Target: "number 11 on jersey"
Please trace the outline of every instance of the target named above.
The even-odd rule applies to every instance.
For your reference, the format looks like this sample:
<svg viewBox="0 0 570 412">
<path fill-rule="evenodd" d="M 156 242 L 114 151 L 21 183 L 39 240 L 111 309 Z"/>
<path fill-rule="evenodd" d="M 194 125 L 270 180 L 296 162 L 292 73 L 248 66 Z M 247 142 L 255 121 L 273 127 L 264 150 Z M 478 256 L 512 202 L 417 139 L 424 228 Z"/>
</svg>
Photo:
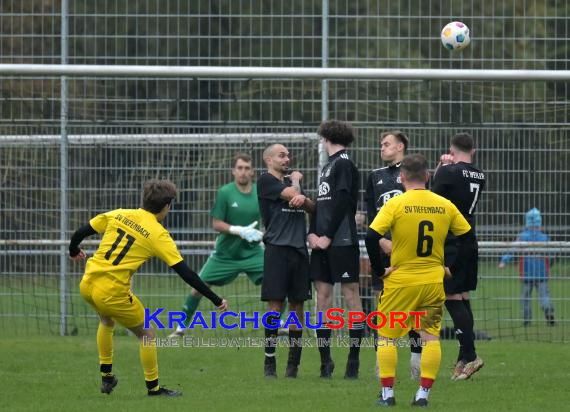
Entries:
<svg viewBox="0 0 570 412">
<path fill-rule="evenodd" d="M 106 261 L 110 259 L 114 251 L 115 251 L 125 235 L 126 235 L 127 241 L 126 245 L 124 247 L 113 261 L 111 264 L 115 266 L 119 264 L 124 257 L 135 241 L 135 238 L 128 234 L 120 228 L 117 228 L 118 236 L 113 244 L 110 249 L 106 252 L 105 257 Z"/>
</svg>

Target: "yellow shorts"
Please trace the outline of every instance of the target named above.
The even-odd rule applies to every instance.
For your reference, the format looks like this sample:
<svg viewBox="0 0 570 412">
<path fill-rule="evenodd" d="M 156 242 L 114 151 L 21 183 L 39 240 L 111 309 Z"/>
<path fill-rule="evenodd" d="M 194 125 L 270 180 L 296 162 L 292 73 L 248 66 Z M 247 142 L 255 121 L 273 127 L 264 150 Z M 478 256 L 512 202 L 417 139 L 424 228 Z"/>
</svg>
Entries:
<svg viewBox="0 0 570 412">
<path fill-rule="evenodd" d="M 98 281 L 94 282 L 87 280 L 82 280 L 80 284 L 80 294 L 99 314 L 113 319 L 126 328 L 132 328 L 144 323 L 144 306 L 136 296 L 129 290 L 122 293 L 118 293 L 110 294 L 104 281 Z"/>
<path fill-rule="evenodd" d="M 378 306 L 378 311 L 386 315 L 388 320 L 384 326 L 378 330 L 378 335 L 390 338 L 396 338 L 403 337 L 415 326 L 415 318 L 410 316 L 403 322 L 408 328 L 403 328 L 401 324 L 394 322 L 392 328 L 390 328 L 390 312 L 400 311 L 407 314 L 411 311 L 426 311 L 426 316 L 420 316 L 420 329 L 434 336 L 439 336 L 441 328 L 441 323 L 443 312 L 443 308 L 445 301 L 445 293 L 442 283 L 434 283 L 398 288 L 385 288 L 381 295 Z M 377 316 L 378 322 L 380 322 L 380 316 Z"/>
</svg>

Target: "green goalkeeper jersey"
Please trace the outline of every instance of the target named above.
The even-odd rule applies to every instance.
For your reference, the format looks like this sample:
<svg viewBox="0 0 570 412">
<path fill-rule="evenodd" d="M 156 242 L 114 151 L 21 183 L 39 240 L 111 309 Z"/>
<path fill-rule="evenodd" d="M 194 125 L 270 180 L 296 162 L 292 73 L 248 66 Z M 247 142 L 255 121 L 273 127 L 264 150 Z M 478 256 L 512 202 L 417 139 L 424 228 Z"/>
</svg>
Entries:
<svg viewBox="0 0 570 412">
<path fill-rule="evenodd" d="M 218 190 L 215 203 L 211 212 L 212 217 L 223 221 L 231 225 L 246 226 L 256 221 L 258 222 L 256 228 L 259 229 L 261 220 L 256 185 L 252 184 L 252 189 L 250 193 L 241 193 L 234 182 L 232 182 L 223 186 Z M 258 241 L 250 243 L 235 235 L 222 233 L 217 237 L 216 244 L 216 255 L 222 258 L 233 259 L 245 259 L 259 253 L 261 247 Z"/>
</svg>

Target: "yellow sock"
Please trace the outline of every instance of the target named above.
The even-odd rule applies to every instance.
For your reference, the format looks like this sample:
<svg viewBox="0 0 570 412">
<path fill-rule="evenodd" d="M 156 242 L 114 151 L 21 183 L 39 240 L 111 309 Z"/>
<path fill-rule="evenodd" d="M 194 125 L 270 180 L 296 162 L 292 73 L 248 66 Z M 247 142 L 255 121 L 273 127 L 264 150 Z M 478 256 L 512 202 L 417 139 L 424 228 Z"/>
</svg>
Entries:
<svg viewBox="0 0 570 412">
<path fill-rule="evenodd" d="M 158 381 L 158 372 L 157 351 L 154 343 L 145 342 L 147 346 L 143 345 L 143 341 L 141 339 L 140 344 L 140 358 L 141 362 L 144 372 L 145 377 L 145 381 Z M 158 386 L 155 387 L 158 389 Z"/>
<path fill-rule="evenodd" d="M 426 346 L 422 347 L 421 364 L 421 379 L 435 380 L 440 367 L 441 359 L 441 346 L 439 340 L 434 340 L 430 341 L 427 341 Z"/>
<path fill-rule="evenodd" d="M 397 355 L 397 348 L 386 340 L 380 340 L 377 350 L 377 355 L 379 368 L 382 387 L 392 387 L 394 384 L 394 379 L 396 375 L 396 368 L 398 356 Z"/>
<path fill-rule="evenodd" d="M 99 360 L 100 364 L 109 364 L 109 365 L 113 363 L 113 337 L 114 327 L 107 326 L 100 322 L 97 332 L 97 344 L 99 356 Z"/>
</svg>

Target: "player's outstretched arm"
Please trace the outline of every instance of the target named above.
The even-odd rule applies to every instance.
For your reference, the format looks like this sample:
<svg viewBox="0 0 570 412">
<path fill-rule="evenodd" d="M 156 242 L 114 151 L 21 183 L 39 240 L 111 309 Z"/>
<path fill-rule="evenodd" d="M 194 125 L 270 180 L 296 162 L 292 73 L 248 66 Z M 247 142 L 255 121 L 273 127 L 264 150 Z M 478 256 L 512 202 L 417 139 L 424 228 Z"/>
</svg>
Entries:
<svg viewBox="0 0 570 412">
<path fill-rule="evenodd" d="M 82 260 L 86 258 L 85 252 L 79 248 L 80 243 L 82 242 L 84 238 L 93 235 L 97 233 L 90 224 L 87 224 L 76 230 L 76 231 L 72 236 L 69 246 L 69 255 L 71 259 L 76 260 Z"/>
<path fill-rule="evenodd" d="M 200 278 L 194 271 L 192 271 L 184 261 L 182 261 L 170 267 L 187 283 L 202 295 L 209 299 L 212 303 L 222 311 L 226 310 L 228 306 L 228 302 L 224 299 L 221 298 L 210 289 Z"/>
</svg>

